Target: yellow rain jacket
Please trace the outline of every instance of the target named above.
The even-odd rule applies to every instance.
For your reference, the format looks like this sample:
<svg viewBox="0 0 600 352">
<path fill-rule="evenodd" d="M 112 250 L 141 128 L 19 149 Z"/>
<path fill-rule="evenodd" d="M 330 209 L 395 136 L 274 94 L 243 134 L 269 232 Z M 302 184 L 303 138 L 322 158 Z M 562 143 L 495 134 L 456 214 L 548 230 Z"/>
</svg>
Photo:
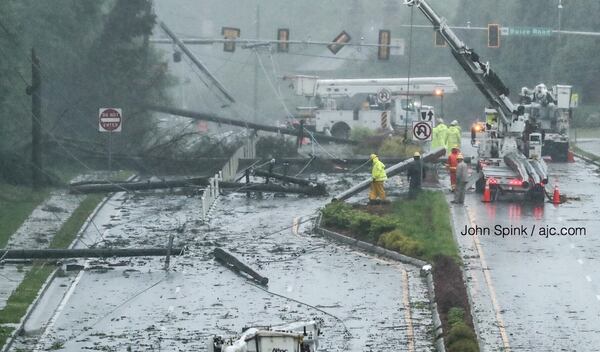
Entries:
<svg viewBox="0 0 600 352">
<path fill-rule="evenodd" d="M 387 180 L 387 175 L 385 171 L 385 165 L 377 158 L 379 157 L 376 157 L 372 159 L 373 164 L 372 173 L 373 182 L 374 181 L 383 181 Z"/>
<path fill-rule="evenodd" d="M 434 127 L 433 130 L 431 146 L 432 149 L 442 147 L 447 148 L 447 137 L 448 127 L 443 123 L 441 123 Z"/>
<path fill-rule="evenodd" d="M 457 126 L 451 126 L 448 128 L 447 135 L 447 142 L 446 146 L 448 154 L 451 153 L 451 149 L 455 146 L 458 146 L 459 151 L 461 147 L 461 132 L 459 127 Z"/>
</svg>

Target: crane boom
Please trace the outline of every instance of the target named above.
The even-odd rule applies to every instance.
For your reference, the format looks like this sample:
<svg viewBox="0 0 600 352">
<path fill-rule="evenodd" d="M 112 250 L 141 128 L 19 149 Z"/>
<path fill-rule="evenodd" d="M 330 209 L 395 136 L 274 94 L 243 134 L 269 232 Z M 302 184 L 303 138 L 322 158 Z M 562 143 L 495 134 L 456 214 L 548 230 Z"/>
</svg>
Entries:
<svg viewBox="0 0 600 352">
<path fill-rule="evenodd" d="M 425 0 L 405 0 L 404 4 L 410 6 L 416 6 L 432 24 L 435 30 L 438 31 L 450 48 L 453 55 L 459 64 L 475 84 L 488 101 L 498 112 L 505 127 L 510 126 L 511 116 L 516 113 L 515 105 L 508 99 L 509 91 L 502 81 L 490 67 L 489 63 L 483 63 L 478 55 L 461 40 L 448 25 L 446 19 L 438 15 Z"/>
</svg>

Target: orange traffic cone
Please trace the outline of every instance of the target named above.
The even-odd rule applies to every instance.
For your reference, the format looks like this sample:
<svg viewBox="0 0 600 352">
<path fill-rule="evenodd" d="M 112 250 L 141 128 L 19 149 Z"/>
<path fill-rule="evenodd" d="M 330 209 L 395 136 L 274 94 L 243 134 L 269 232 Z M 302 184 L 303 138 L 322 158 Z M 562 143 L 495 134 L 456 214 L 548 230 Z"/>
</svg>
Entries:
<svg viewBox="0 0 600 352">
<path fill-rule="evenodd" d="M 576 161 L 574 159 L 574 155 L 573 151 L 569 150 L 568 152 L 567 159 L 568 162 L 572 162 Z"/>
<path fill-rule="evenodd" d="M 554 187 L 553 198 L 553 204 L 557 205 L 561 203 L 560 198 L 560 192 L 557 184 L 556 183 Z"/>
<path fill-rule="evenodd" d="M 486 180 L 483 197 L 483 202 L 491 202 L 491 194 L 489 184 L 489 180 Z"/>
</svg>

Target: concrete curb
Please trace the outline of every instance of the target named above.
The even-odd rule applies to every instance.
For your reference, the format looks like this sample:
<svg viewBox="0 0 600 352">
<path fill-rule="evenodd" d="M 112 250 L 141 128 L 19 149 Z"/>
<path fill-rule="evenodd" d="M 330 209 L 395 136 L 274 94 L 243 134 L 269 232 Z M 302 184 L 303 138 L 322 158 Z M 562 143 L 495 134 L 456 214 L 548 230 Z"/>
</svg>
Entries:
<svg viewBox="0 0 600 352">
<path fill-rule="evenodd" d="M 422 260 L 404 255 L 394 251 L 391 251 L 382 247 L 358 240 L 321 227 L 322 212 L 320 212 L 316 220 L 313 228 L 313 232 L 351 246 L 357 247 L 367 252 L 379 255 L 383 257 L 421 268 L 421 275 L 425 277 L 427 285 L 430 302 L 430 306 L 434 328 L 434 344 L 437 352 L 446 352 L 444 342 L 442 324 L 437 308 L 437 304 L 435 298 L 435 290 L 433 276 L 430 270 L 424 270 L 424 266 L 429 265 L 428 263 Z"/>
<path fill-rule="evenodd" d="M 472 294 L 467 283 L 467 278 L 466 273 L 464 269 L 464 265 L 461 265 L 460 268 L 463 281 L 467 294 L 468 303 L 470 307 L 473 326 L 477 341 L 478 345 L 480 351 L 484 351 L 481 346 L 485 346 L 484 342 L 481 338 L 480 327 L 474 315 L 474 306 Z M 455 229 L 456 229 L 454 217 L 455 213 L 453 210 L 452 206 L 449 202 L 448 197 L 445 197 L 447 203 L 449 207 L 451 215 L 451 220 L 453 239 L 456 245 L 459 250 L 460 255 L 460 244 L 458 241 L 458 236 Z"/>
<path fill-rule="evenodd" d="M 8 352 L 14 343 L 16 338 L 23 330 L 25 323 L 37 306 L 41 298 L 55 278 L 58 270 L 57 267 L 46 280 L 38 292 L 37 296 L 27 310 L 25 314 L 15 328 L 0 351 L 1 352 Z M 69 247 L 69 248 L 73 248 L 90 225 L 93 219 L 104 205 L 111 199 L 114 193 L 105 197 L 96 207 L 88 217 L 81 228 L 79 230 L 75 238 Z M 133 175 L 126 180 L 131 181 L 138 176 Z"/>
<path fill-rule="evenodd" d="M 589 163 L 600 167 L 600 162 L 597 161 L 587 157 L 582 154 L 575 152 L 573 152 L 573 155 Z M 590 154 L 592 154 L 591 152 Z"/>
</svg>

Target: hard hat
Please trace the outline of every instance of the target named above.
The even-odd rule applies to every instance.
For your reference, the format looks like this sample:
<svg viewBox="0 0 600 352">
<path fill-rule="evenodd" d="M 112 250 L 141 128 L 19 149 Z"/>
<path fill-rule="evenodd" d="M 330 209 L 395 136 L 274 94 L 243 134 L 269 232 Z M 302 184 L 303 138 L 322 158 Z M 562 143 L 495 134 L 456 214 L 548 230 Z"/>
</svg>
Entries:
<svg viewBox="0 0 600 352">
<path fill-rule="evenodd" d="M 376 154 L 371 154 L 370 156 L 370 160 L 372 160 L 378 157 L 377 156 Z"/>
<path fill-rule="evenodd" d="M 452 126 L 458 125 L 458 124 L 457 120 L 453 120 L 451 123 Z"/>
<path fill-rule="evenodd" d="M 459 159 L 464 159 L 463 154 L 461 153 L 459 153 L 457 157 L 457 161 Z"/>
<path fill-rule="evenodd" d="M 413 156 L 414 157 L 420 157 L 420 153 L 417 151 L 416 151 Z"/>
<path fill-rule="evenodd" d="M 444 122 L 445 121 L 441 118 L 438 118 L 437 121 L 438 124 L 443 124 Z"/>
</svg>

